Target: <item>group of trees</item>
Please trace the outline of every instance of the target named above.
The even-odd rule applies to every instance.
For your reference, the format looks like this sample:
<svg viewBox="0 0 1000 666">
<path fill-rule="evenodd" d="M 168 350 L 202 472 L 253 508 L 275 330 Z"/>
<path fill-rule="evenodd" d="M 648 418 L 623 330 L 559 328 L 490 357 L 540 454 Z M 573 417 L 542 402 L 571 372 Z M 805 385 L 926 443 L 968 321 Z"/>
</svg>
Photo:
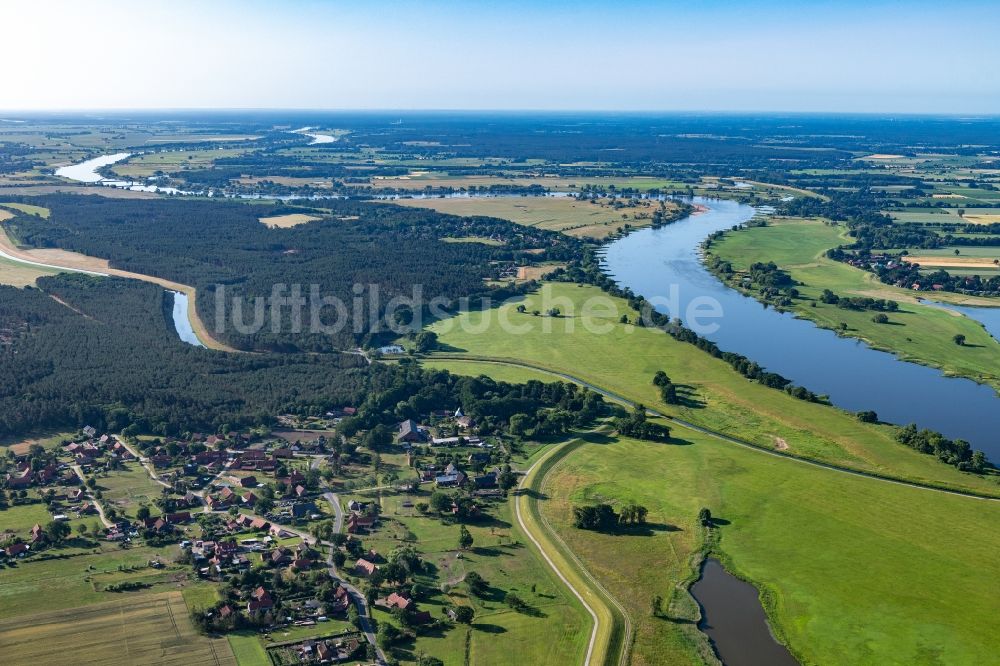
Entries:
<svg viewBox="0 0 1000 666">
<path fill-rule="evenodd" d="M 669 427 L 649 421 L 647 417 L 645 405 L 637 404 L 628 414 L 618 417 L 615 421 L 615 427 L 620 435 L 637 439 L 664 442 L 668 442 L 670 438 L 670 431 Z"/>
<path fill-rule="evenodd" d="M 896 436 L 898 441 L 920 452 L 936 456 L 942 461 L 954 466 L 961 470 L 980 474 L 990 466 L 983 452 L 973 450 L 968 442 L 960 439 L 952 440 L 937 432 L 925 429 L 919 431 L 914 423 L 898 429 Z"/>
<path fill-rule="evenodd" d="M 656 373 L 653 380 L 653 384 L 659 388 L 663 402 L 667 404 L 679 404 L 679 399 L 676 387 L 665 372 L 661 370 Z"/>
<path fill-rule="evenodd" d="M 499 382 L 487 377 L 460 377 L 444 371 L 426 370 L 413 365 L 377 366 L 371 368 L 372 377 L 368 393 L 359 406 L 356 415 L 345 419 L 338 425 L 338 432 L 348 437 L 364 432 L 370 432 L 381 424 L 388 434 L 400 421 L 410 418 L 417 419 L 435 410 L 452 409 L 460 405 L 465 414 L 473 418 L 480 434 L 509 433 L 519 437 L 546 438 L 561 435 L 572 427 L 587 424 L 604 411 L 605 403 L 599 394 L 573 384 L 559 382 L 545 383 L 535 380 L 520 384 Z"/>
<path fill-rule="evenodd" d="M 598 531 L 611 531 L 624 526 L 645 524 L 648 512 L 647 507 L 631 502 L 622 507 L 619 513 L 612 505 L 605 503 L 593 505 L 573 506 L 573 523 L 576 528 Z"/>
<path fill-rule="evenodd" d="M 824 289 L 820 297 L 821 302 L 828 304 L 836 305 L 840 308 L 859 311 L 894 312 L 898 311 L 899 305 L 896 301 L 885 299 L 878 299 L 867 297 L 851 297 L 839 296 L 828 289 Z"/>
</svg>

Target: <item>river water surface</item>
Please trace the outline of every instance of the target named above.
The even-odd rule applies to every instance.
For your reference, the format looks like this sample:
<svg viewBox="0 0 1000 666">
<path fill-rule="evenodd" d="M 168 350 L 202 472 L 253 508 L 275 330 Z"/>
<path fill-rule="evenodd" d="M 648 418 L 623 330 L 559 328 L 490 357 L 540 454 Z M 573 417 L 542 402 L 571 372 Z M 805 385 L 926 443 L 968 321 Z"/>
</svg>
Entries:
<svg viewBox="0 0 1000 666">
<path fill-rule="evenodd" d="M 171 292 L 174 297 L 172 311 L 172 317 L 176 331 L 182 341 L 192 345 L 203 347 L 205 346 L 198 338 L 193 329 L 192 323 L 189 316 L 189 299 L 188 295 L 182 292 Z"/>
<path fill-rule="evenodd" d="M 849 411 L 875 410 L 882 420 L 900 424 L 912 423 L 941 432 L 950 437 L 965 439 L 995 462 L 1000 461 L 1000 401 L 993 389 L 967 379 L 946 377 L 936 369 L 900 360 L 890 354 L 872 349 L 856 339 L 843 337 L 787 313 L 781 313 L 725 285 L 702 265 L 699 245 L 709 234 L 746 222 L 756 213 L 753 207 L 730 201 L 696 198 L 692 201 L 709 209 L 664 227 L 640 229 L 608 245 L 603 252 L 603 267 L 618 284 L 650 299 L 671 297 L 672 288 L 677 295 L 675 307 L 656 307 L 688 322 L 688 305 L 698 297 L 708 297 L 720 304 L 723 313 L 714 332 L 701 332 L 724 350 L 739 353 L 817 393 L 828 395 L 832 403 Z"/>
</svg>

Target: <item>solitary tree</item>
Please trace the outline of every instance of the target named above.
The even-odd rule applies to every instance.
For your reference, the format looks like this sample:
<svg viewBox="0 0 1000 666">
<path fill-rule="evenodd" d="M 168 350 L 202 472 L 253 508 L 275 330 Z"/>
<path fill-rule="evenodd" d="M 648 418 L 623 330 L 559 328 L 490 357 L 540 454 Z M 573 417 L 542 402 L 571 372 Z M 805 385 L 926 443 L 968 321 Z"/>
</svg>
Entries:
<svg viewBox="0 0 1000 666">
<path fill-rule="evenodd" d="M 474 618 L 474 609 L 468 606 L 456 606 L 453 610 L 455 621 L 464 624 L 471 624 Z"/>
<path fill-rule="evenodd" d="M 712 516 L 710 510 L 707 508 L 702 508 L 699 512 L 698 519 L 700 524 L 707 527 L 712 525 Z"/>
<path fill-rule="evenodd" d="M 955 334 L 953 338 L 954 343 L 959 346 L 964 346 L 966 341 L 965 335 L 961 334 Z"/>
<path fill-rule="evenodd" d="M 466 525 L 460 525 L 459 546 L 462 550 L 468 550 L 473 544 L 473 538 L 471 534 L 465 526 Z"/>
</svg>

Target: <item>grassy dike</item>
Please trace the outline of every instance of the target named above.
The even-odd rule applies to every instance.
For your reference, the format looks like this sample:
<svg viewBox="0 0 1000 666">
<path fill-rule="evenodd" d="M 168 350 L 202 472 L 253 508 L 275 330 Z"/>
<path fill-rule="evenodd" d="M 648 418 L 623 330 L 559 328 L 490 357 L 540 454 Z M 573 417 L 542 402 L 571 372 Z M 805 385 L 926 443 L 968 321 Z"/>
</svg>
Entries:
<svg viewBox="0 0 1000 666">
<path fill-rule="evenodd" d="M 832 407 L 799 401 L 784 393 L 746 380 L 724 362 L 655 330 L 620 323 L 620 315 L 635 316 L 623 300 L 611 298 L 595 287 L 563 283 L 545 283 L 540 291 L 517 303 L 507 303 L 494 310 L 464 313 L 455 318 L 436 322 L 433 326 L 450 358 L 487 357 L 524 361 L 545 370 L 570 374 L 626 398 L 706 428 L 788 454 L 835 465 L 910 481 L 1000 496 L 1000 486 L 994 478 L 966 474 L 895 442 L 892 427 L 862 424 L 852 415 Z M 686 397 L 685 405 L 664 405 L 651 379 L 657 370 L 665 370 Z M 561 317 L 533 316 L 534 309 L 544 312 L 553 307 L 561 308 Z M 527 307 L 524 313 L 517 312 L 517 304 Z"/>
<path fill-rule="evenodd" d="M 630 618 L 619 604 L 592 575 L 552 528 L 541 512 L 541 506 L 546 498 L 542 486 L 547 474 L 562 460 L 587 442 L 599 441 L 603 436 L 597 433 L 589 433 L 550 449 L 533 464 L 522 480 L 517 492 L 510 497 L 517 521 L 527 533 L 530 542 L 538 557 L 556 570 L 563 581 L 585 605 L 593 623 L 584 660 L 585 666 L 613 666 L 627 663 L 632 633 Z"/>
<path fill-rule="evenodd" d="M 915 292 L 880 283 L 872 274 L 825 257 L 827 249 L 854 241 L 846 236 L 846 228 L 829 224 L 817 219 L 791 218 L 775 218 L 765 227 L 756 227 L 726 233 L 723 238 L 712 243 L 707 253 L 729 262 L 736 272 L 728 284 L 751 296 L 755 295 L 756 289 L 743 289 L 739 283 L 740 272 L 747 271 L 752 263 L 772 261 L 791 275 L 798 284 L 800 295 L 791 308 L 797 316 L 807 319 L 824 328 L 837 330 L 843 322 L 848 328 L 842 334 L 861 339 L 874 348 L 891 352 L 906 360 L 938 368 L 949 374 L 967 377 L 1000 389 L 1000 344 L 989 335 L 980 323 L 955 312 L 917 303 Z M 872 321 L 873 312 L 849 310 L 820 302 L 819 297 L 825 288 L 840 296 L 864 296 L 896 300 L 900 305 L 900 311 L 889 314 L 890 324 L 877 324 Z M 1000 305 L 997 301 L 935 291 L 930 297 L 941 302 Z M 958 346 L 952 340 L 959 333 L 967 338 L 966 346 Z"/>
</svg>

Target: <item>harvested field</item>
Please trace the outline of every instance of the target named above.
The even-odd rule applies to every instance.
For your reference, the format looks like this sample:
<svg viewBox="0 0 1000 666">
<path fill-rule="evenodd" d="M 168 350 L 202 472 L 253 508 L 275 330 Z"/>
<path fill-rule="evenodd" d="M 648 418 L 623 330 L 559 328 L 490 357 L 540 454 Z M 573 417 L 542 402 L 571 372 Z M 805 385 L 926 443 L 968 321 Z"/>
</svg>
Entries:
<svg viewBox="0 0 1000 666">
<path fill-rule="evenodd" d="M 59 271 L 36 267 L 5 259 L 0 257 L 0 284 L 8 285 L 16 287 L 23 287 L 29 285 L 34 285 L 38 277 L 55 274 Z"/>
<path fill-rule="evenodd" d="M 974 224 L 989 224 L 1000 223 L 1000 214 L 970 214 L 966 213 L 962 219 L 963 221 Z"/>
<path fill-rule="evenodd" d="M 112 665 L 155 664 L 185 666 L 235 666 L 236 661 L 226 640 L 205 638 L 196 632 L 190 621 L 187 608 L 179 591 L 158 595 L 129 596 L 124 593 L 119 600 L 77 608 L 9 619 L 0 622 L 0 651 L 6 664 L 54 664 L 63 663 Z"/>
<path fill-rule="evenodd" d="M 521 280 L 526 280 L 541 279 L 558 268 L 565 266 L 562 264 L 557 265 L 529 266 L 523 266 L 518 268 L 517 278 Z"/>
<path fill-rule="evenodd" d="M 999 268 L 993 259 L 981 257 L 968 257 L 956 256 L 952 257 L 942 256 L 919 256 L 912 255 L 903 257 L 904 261 L 911 263 L 916 263 L 923 267 L 949 267 L 972 268 Z"/>
<path fill-rule="evenodd" d="M 318 217 L 300 213 L 291 214 L 268 217 L 264 217 L 258 218 L 260 222 L 271 228 L 288 228 L 296 226 L 321 219 Z"/>
<path fill-rule="evenodd" d="M 443 213 L 467 216 L 483 215 L 505 219 L 521 225 L 557 231 L 578 237 L 603 238 L 621 230 L 624 226 L 641 227 L 651 224 L 653 215 L 661 204 L 653 200 L 632 200 L 603 197 L 593 202 L 566 197 L 526 196 L 522 197 L 401 199 L 392 202 L 399 205 L 433 209 Z M 664 207 L 669 211 L 674 204 L 667 202 Z"/>
</svg>

